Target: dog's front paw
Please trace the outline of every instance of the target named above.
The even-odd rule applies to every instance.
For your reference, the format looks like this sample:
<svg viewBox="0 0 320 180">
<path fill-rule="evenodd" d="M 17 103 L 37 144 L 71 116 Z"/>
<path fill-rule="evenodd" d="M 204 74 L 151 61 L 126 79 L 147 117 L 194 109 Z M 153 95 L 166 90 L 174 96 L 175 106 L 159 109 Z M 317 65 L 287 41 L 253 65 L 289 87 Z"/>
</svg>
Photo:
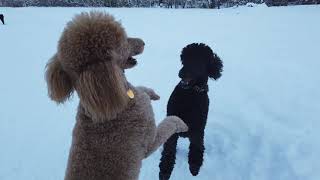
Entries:
<svg viewBox="0 0 320 180">
<path fill-rule="evenodd" d="M 188 127 L 179 117 L 175 116 L 170 116 L 172 122 L 173 121 L 175 123 L 176 129 L 176 133 L 185 132 L 189 131 L 188 130 Z"/>
<path fill-rule="evenodd" d="M 137 87 L 142 90 L 144 92 L 149 96 L 151 100 L 159 100 L 160 98 L 160 96 L 156 93 L 155 92 L 153 89 L 142 86 Z"/>
<path fill-rule="evenodd" d="M 188 127 L 181 119 L 177 125 L 177 133 L 183 132 L 187 132 L 188 131 Z"/>
<path fill-rule="evenodd" d="M 149 94 L 147 95 L 149 95 L 151 100 L 159 100 L 160 98 L 160 96 L 151 89 L 150 88 Z"/>
</svg>

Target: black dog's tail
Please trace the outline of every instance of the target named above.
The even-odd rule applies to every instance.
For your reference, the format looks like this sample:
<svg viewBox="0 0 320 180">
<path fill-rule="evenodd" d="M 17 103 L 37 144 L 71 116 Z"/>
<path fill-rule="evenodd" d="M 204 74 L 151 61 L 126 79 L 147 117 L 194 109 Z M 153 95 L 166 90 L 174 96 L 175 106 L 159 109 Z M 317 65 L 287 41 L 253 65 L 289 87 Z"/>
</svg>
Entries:
<svg viewBox="0 0 320 180">
<path fill-rule="evenodd" d="M 169 180 L 170 177 L 173 169 L 174 167 L 176 156 L 176 151 L 178 136 L 178 134 L 173 134 L 164 145 L 163 148 L 162 155 L 159 166 L 160 170 L 159 175 L 159 180 Z"/>
</svg>

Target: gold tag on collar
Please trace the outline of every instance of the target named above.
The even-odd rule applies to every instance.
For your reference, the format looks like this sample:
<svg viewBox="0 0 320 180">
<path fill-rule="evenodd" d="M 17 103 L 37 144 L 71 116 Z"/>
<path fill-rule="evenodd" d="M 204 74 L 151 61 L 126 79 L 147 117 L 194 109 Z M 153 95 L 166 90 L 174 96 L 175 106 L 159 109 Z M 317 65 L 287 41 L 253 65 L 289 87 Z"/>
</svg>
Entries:
<svg viewBox="0 0 320 180">
<path fill-rule="evenodd" d="M 130 88 L 127 92 L 128 97 L 131 99 L 135 98 L 134 97 L 134 94 L 132 90 Z"/>
</svg>

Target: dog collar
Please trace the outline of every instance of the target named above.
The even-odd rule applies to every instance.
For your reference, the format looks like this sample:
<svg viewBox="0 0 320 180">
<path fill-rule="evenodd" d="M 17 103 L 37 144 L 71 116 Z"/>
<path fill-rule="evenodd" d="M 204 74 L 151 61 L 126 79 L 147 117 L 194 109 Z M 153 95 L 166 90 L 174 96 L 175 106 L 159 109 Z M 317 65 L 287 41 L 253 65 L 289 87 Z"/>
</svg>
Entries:
<svg viewBox="0 0 320 180">
<path fill-rule="evenodd" d="M 197 92 L 200 93 L 205 92 L 206 94 L 209 90 L 208 85 L 202 86 L 202 87 L 195 85 L 197 86 L 193 86 L 192 89 Z"/>
<path fill-rule="evenodd" d="M 181 81 L 180 80 L 179 86 L 183 89 L 188 90 L 192 90 L 198 93 L 206 93 L 210 90 L 209 89 L 207 84 L 202 86 L 194 85 L 195 86 L 187 85 Z"/>
</svg>

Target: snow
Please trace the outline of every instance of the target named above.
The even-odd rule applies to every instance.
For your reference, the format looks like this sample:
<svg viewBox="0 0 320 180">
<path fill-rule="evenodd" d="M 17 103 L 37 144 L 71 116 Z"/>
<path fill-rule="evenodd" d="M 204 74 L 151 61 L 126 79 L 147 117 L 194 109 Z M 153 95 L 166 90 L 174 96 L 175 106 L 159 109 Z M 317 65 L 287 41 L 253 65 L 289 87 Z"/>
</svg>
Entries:
<svg viewBox="0 0 320 180">
<path fill-rule="evenodd" d="M 188 139 L 179 139 L 177 161 L 171 179 L 228 180 L 318 180 L 320 176 L 320 143 L 319 139 L 320 85 L 320 57 L 319 53 L 320 45 L 320 6 L 268 7 L 262 4 L 253 8 L 243 7 L 214 10 L 186 9 L 150 9 L 136 8 L 102 9 L 113 14 L 125 27 L 129 35 L 143 38 L 146 43 L 145 52 L 138 57 L 139 65 L 134 69 L 127 71 L 128 80 L 136 85 L 144 85 L 152 87 L 161 95 L 161 100 L 153 103 L 157 123 L 166 116 L 166 101 L 179 79 L 177 75 L 180 66 L 179 57 L 182 47 L 193 42 L 205 42 L 224 60 L 225 70 L 220 81 L 209 83 L 210 108 L 205 138 L 205 161 L 198 177 L 192 177 L 189 172 L 187 163 Z M 56 50 L 57 41 L 64 26 L 76 13 L 90 10 L 90 8 L 9 8 L 0 7 L 0 12 L 5 15 L 7 25 L 0 25 L 0 101 L 0 180 L 55 180 L 63 178 L 71 140 L 71 132 L 73 127 L 78 99 L 76 95 L 69 103 L 59 106 L 49 100 L 44 79 L 44 70 L 46 62 Z M 158 179 L 160 150 L 144 161 L 140 176 L 141 180 Z"/>
</svg>

